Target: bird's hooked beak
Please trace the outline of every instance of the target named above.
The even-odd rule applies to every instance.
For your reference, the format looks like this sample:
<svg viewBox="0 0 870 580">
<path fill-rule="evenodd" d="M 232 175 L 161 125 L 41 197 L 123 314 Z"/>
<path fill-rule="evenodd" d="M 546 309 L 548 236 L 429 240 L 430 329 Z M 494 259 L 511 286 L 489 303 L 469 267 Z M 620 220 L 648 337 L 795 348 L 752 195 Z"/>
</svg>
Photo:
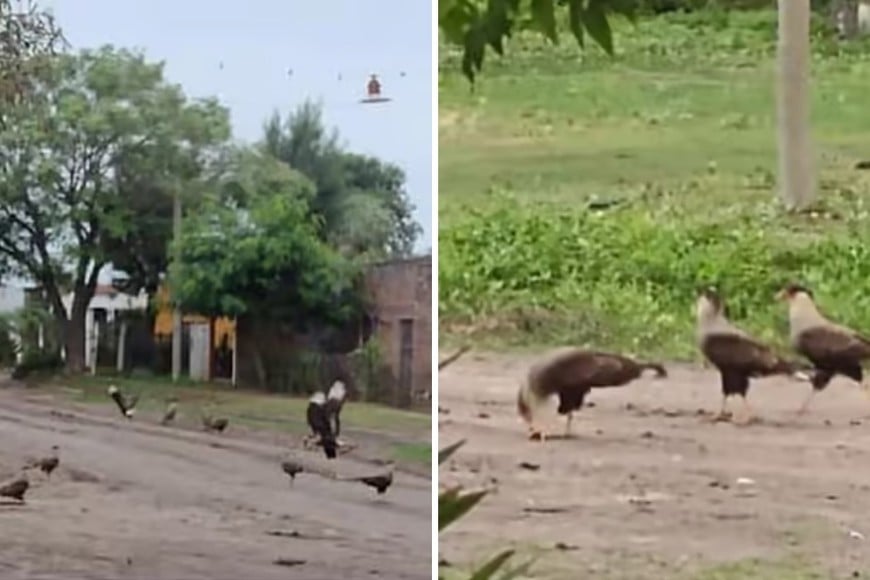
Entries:
<svg viewBox="0 0 870 580">
<path fill-rule="evenodd" d="M 777 301 L 781 302 L 785 302 L 789 300 L 790 296 L 787 290 L 783 289 L 778 292 L 774 295 L 774 299 Z"/>
</svg>

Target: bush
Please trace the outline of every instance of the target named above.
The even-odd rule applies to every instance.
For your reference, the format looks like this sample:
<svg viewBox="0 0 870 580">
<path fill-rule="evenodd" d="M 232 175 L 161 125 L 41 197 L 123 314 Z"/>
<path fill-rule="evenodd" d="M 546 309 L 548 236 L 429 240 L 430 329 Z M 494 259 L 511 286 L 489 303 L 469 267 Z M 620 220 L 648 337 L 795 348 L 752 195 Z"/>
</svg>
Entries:
<svg viewBox="0 0 870 580">
<path fill-rule="evenodd" d="M 864 290 L 870 277 L 870 232 L 857 226 L 853 235 L 795 235 L 781 222 L 775 227 L 760 215 L 716 216 L 722 221 L 712 224 L 685 216 L 619 211 L 602 214 L 583 211 L 550 212 L 506 203 L 490 214 L 471 211 L 470 219 L 440 232 L 439 312 L 444 328 L 470 327 L 472 332 L 483 328 L 495 335 L 512 330 L 514 338 L 524 341 L 585 343 L 638 350 L 683 358 L 694 352 L 692 307 L 699 285 L 715 284 L 725 292 L 733 319 L 750 318 L 754 328 L 767 340 L 784 339 L 786 321 L 782 305 L 773 300 L 774 293 L 787 281 L 800 280 L 816 290 L 822 305 L 836 318 L 860 328 L 870 328 L 870 295 Z"/>
<path fill-rule="evenodd" d="M 21 362 L 15 367 L 12 374 L 12 378 L 19 380 L 35 374 L 54 374 L 60 371 L 64 365 L 63 360 L 58 353 L 41 350 L 29 350 L 24 352 Z"/>
<path fill-rule="evenodd" d="M 13 339 L 13 325 L 8 319 L 0 317 L 0 368 L 7 368 L 15 365 L 18 351 L 18 347 Z"/>
</svg>

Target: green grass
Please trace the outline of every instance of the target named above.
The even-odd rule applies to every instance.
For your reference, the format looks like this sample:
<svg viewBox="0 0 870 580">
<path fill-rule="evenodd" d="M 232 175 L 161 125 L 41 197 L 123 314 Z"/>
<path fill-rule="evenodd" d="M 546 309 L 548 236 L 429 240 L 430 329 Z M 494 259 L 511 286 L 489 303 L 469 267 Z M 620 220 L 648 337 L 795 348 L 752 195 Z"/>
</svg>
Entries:
<svg viewBox="0 0 870 580">
<path fill-rule="evenodd" d="M 733 316 L 767 339 L 782 342 L 785 322 L 783 310 L 770 297 L 785 280 L 799 279 L 814 287 L 824 307 L 844 322 L 870 329 L 870 175 L 852 169 L 856 160 L 870 158 L 866 79 L 870 74 L 870 54 L 863 45 L 842 47 L 820 33 L 814 38 L 812 107 L 820 192 L 815 214 L 791 214 L 782 208 L 775 195 L 776 166 L 774 68 L 775 12 L 711 13 L 643 20 L 635 27 L 623 23 L 615 32 L 617 55 L 612 60 L 592 45 L 582 52 L 567 37 L 556 47 L 533 35 L 521 34 L 509 43 L 507 59 L 490 59 L 473 93 L 458 69 L 455 50 L 442 49 L 440 86 L 439 305 L 442 342 L 469 340 L 488 346 L 517 348 L 545 344 L 583 343 L 676 358 L 693 356 L 691 306 L 697 285 L 716 283 L 727 293 Z M 598 213 L 585 208 L 592 200 L 621 200 L 617 208 Z"/>
<path fill-rule="evenodd" d="M 793 559 L 776 562 L 757 560 L 748 560 L 716 566 L 692 575 L 690 580 L 828 580 L 834 577 L 822 573 L 813 567 Z"/>
<path fill-rule="evenodd" d="M 267 394 L 235 389 L 220 385 L 182 381 L 176 386 L 164 377 L 133 379 L 100 376 L 94 377 L 85 376 L 65 379 L 59 382 L 67 389 L 60 390 L 77 403 L 101 405 L 115 405 L 106 394 L 109 385 L 116 384 L 124 393 L 141 393 L 137 409 L 143 413 L 161 414 L 165 408 L 167 397 L 177 396 L 180 415 L 198 420 L 202 410 L 228 417 L 232 423 L 256 428 L 275 430 L 295 434 L 302 434 L 308 431 L 305 415 L 308 399 Z M 431 418 L 427 414 L 403 411 L 371 403 L 354 402 L 345 406 L 342 413 L 342 426 L 348 430 L 364 430 L 400 440 L 391 444 L 396 461 L 428 465 L 430 461 L 430 447 Z"/>
</svg>

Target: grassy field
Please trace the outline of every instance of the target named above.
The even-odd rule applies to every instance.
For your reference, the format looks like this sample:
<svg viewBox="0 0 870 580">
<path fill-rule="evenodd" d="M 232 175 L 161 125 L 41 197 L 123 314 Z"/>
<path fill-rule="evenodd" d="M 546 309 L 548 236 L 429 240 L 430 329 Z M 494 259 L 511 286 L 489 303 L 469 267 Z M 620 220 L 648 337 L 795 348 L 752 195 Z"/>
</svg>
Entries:
<svg viewBox="0 0 870 580">
<path fill-rule="evenodd" d="M 231 423 L 254 428 L 280 431 L 300 435 L 308 432 L 305 415 L 308 399 L 244 391 L 212 384 L 185 382 L 175 385 L 165 378 L 124 379 L 113 377 L 83 377 L 67 378 L 57 382 L 56 390 L 74 402 L 98 405 L 115 405 L 106 393 L 109 385 L 116 384 L 124 393 L 141 393 L 137 408 L 140 413 L 159 415 L 165 410 L 167 397 L 177 396 L 179 416 L 198 421 L 202 411 L 228 417 Z M 429 414 L 403 411 L 380 405 L 353 401 L 345 406 L 342 413 L 342 427 L 348 430 L 363 431 L 388 439 L 395 460 L 421 466 L 429 466 L 431 455 L 430 431 L 431 421 Z"/>
<path fill-rule="evenodd" d="M 783 309 L 771 297 L 786 280 L 799 279 L 814 288 L 824 308 L 844 321 L 870 330 L 870 174 L 852 169 L 857 160 L 870 158 L 870 118 L 866 85 L 870 72 L 870 49 L 863 45 L 842 46 L 818 32 L 814 38 L 812 112 L 820 195 L 813 212 L 787 213 L 775 197 L 775 12 L 669 16 L 616 26 L 617 56 L 611 59 L 593 45 L 581 52 L 567 34 L 557 47 L 530 33 L 511 40 L 506 60 L 490 59 L 474 91 L 459 73 L 456 51 L 442 46 L 440 79 L 439 298 L 441 344 L 462 340 L 497 348 L 584 343 L 682 360 L 694 356 L 692 302 L 698 284 L 718 284 L 729 298 L 731 315 L 766 339 L 782 343 L 786 324 Z"/>
</svg>

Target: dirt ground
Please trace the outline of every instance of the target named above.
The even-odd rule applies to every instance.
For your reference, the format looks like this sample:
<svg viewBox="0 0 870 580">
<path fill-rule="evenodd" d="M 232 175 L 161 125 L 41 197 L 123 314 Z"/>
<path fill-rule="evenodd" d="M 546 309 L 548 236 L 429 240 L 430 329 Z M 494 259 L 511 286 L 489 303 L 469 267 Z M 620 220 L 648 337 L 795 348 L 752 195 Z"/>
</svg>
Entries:
<svg viewBox="0 0 870 580">
<path fill-rule="evenodd" d="M 339 481 L 312 474 L 299 474 L 292 488 L 279 463 L 291 450 L 286 446 L 253 438 L 231 428 L 222 435 L 172 428 L 81 409 L 62 408 L 57 400 L 23 388 L 0 388 L 0 481 L 18 475 L 28 459 L 46 454 L 52 445 L 60 445 L 61 466 L 49 478 L 29 471 L 31 484 L 25 505 L 0 502 L 0 578 L 7 580 L 29 579 L 98 580 L 108 579 L 186 580 L 289 579 L 323 580 L 371 578 L 422 579 L 431 576 L 431 489 L 429 480 L 397 471 L 393 485 L 383 497 L 358 482 Z M 345 455 L 333 463 L 342 474 L 359 474 L 383 469 Z M 317 465 L 320 455 L 296 449 L 295 454 Z"/>
<path fill-rule="evenodd" d="M 661 381 L 646 377 L 622 389 L 595 390 L 587 400 L 593 404 L 575 416 L 572 439 L 529 441 L 515 409 L 517 387 L 533 356 L 470 355 L 444 370 L 439 375 L 439 447 L 467 437 L 468 443 L 441 468 L 439 485 L 497 486 L 497 491 L 441 536 L 440 557 L 456 567 L 479 561 L 510 544 L 539 559 L 533 568 L 538 578 L 654 579 L 691 577 L 710 567 L 757 558 L 763 561 L 801 563 L 830 578 L 870 577 L 870 402 L 856 385 L 838 379 L 815 400 L 808 416 L 798 417 L 794 413 L 810 388 L 809 384 L 780 378 L 757 381 L 750 392 L 750 403 L 763 420 L 747 427 L 711 422 L 698 412 L 718 410 L 721 399 L 716 373 L 684 365 L 669 365 L 670 377 Z M 556 415 L 554 401 L 548 425 L 550 433 L 563 433 L 564 420 Z M 538 464 L 538 470 L 519 467 L 520 461 Z"/>
</svg>

